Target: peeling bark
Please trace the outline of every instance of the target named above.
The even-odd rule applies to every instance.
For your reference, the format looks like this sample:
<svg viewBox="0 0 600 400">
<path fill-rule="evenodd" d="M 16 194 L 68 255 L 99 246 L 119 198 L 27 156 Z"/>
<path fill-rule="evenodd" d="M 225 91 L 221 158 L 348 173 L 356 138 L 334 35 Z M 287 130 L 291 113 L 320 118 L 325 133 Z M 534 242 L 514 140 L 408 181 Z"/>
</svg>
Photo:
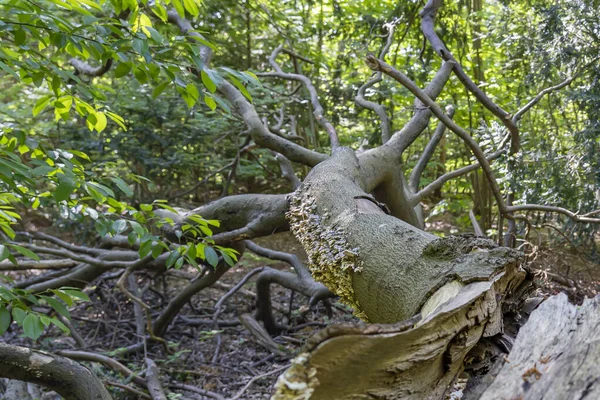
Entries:
<svg viewBox="0 0 600 400">
<path fill-rule="evenodd" d="M 491 336 L 497 334 L 500 327 L 498 319 L 501 314 L 501 300 L 505 293 L 513 289 L 523 274 L 513 267 L 486 282 L 474 282 L 460 287 L 455 296 L 437 307 L 430 315 L 424 318 L 418 315 L 406 321 L 391 325 L 371 325 L 361 326 L 341 325 L 329 327 L 311 339 L 300 355 L 296 357 L 291 366 L 278 380 L 273 400 L 298 399 L 324 400 L 339 399 L 441 399 L 462 369 L 464 357 L 483 336 Z"/>
</svg>

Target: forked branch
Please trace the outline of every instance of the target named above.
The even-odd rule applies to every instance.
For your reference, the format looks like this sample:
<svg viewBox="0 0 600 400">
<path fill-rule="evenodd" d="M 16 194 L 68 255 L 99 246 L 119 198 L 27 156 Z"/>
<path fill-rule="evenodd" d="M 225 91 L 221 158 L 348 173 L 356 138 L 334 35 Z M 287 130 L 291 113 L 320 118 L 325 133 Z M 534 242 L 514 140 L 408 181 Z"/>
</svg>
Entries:
<svg viewBox="0 0 600 400">
<path fill-rule="evenodd" d="M 276 59 L 278 55 L 284 48 L 280 45 L 274 50 L 269 59 L 270 64 L 274 68 L 275 72 L 257 74 L 258 76 L 271 77 L 275 77 L 287 80 L 298 81 L 304 85 L 308 91 L 310 96 L 310 100 L 313 107 L 313 113 L 317 121 L 325 130 L 329 136 L 333 151 L 335 151 L 339 146 L 339 141 L 336 130 L 330 122 L 324 117 L 324 110 L 320 103 L 317 91 L 310 79 L 306 76 L 302 74 L 284 72 L 277 62 Z"/>
<path fill-rule="evenodd" d="M 421 176 L 433 154 L 439 142 L 445 133 L 446 127 L 442 122 L 439 122 L 434 133 L 434 134 L 426 146 L 419 160 L 411 173 L 409 180 L 410 187 L 415 193 L 418 189 L 419 183 Z M 453 105 L 446 106 L 446 114 L 452 119 L 455 111 Z"/>
<path fill-rule="evenodd" d="M 384 62 L 372 56 L 367 56 L 367 64 L 373 69 L 379 70 L 385 73 L 403 85 L 431 110 L 432 113 L 452 131 L 458 135 L 464 141 L 474 154 L 482 168 L 490 185 L 493 194 L 496 200 L 501 213 L 510 219 L 514 219 L 513 213 L 518 211 L 531 210 L 560 213 L 567 216 L 577 222 L 600 223 L 600 218 L 591 218 L 587 214 L 579 215 L 561 207 L 530 204 L 514 206 L 505 203 L 501 192 L 490 165 L 482 150 L 477 143 L 466 130 L 454 123 L 443 111 L 428 95 L 406 76 Z M 595 211 L 590 212 L 594 215 Z"/>
<path fill-rule="evenodd" d="M 511 118 L 511 114 L 504 110 L 487 96 L 471 79 L 466 73 L 459 62 L 454 57 L 437 34 L 434 26 L 436 14 L 442 4 L 443 0 L 429 0 L 421 12 L 421 28 L 424 35 L 431 45 L 436 53 L 444 60 L 454 62 L 454 71 L 456 75 L 466 88 L 479 100 L 481 104 L 500 119 L 503 125 L 507 128 L 511 135 L 511 153 L 515 153 L 518 151 L 520 138 L 518 128 Z"/>
</svg>

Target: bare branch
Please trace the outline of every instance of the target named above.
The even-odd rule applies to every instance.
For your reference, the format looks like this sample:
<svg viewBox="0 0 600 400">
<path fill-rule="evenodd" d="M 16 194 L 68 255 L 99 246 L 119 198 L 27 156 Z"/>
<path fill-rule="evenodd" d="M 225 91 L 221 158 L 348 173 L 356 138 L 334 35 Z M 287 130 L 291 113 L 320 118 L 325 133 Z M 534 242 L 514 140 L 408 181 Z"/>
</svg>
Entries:
<svg viewBox="0 0 600 400">
<path fill-rule="evenodd" d="M 443 136 L 445 132 L 446 127 L 443 123 L 439 122 L 434 133 L 434 134 L 425 148 L 419 160 L 411 173 L 409 180 L 409 184 L 411 189 L 416 192 L 418 189 L 419 183 L 422 173 L 424 170 L 436 149 L 437 145 Z M 455 111 L 453 105 L 446 106 L 446 114 L 452 119 Z"/>
<path fill-rule="evenodd" d="M 314 166 L 328 158 L 327 155 L 310 150 L 274 134 L 263 124 L 254 107 L 233 85 L 223 79 L 218 85 L 219 92 L 231 102 L 247 125 L 255 142 L 259 145 L 285 155 L 286 157 L 295 162 L 310 166 Z"/>
<path fill-rule="evenodd" d="M 77 361 L 88 361 L 100 363 L 123 375 L 125 378 L 131 378 L 133 382 L 145 388 L 146 384 L 145 380 L 137 376 L 138 375 L 121 363 L 114 359 L 104 355 L 96 353 L 84 351 L 64 350 L 60 350 L 55 354 Z"/>
<path fill-rule="evenodd" d="M 38 261 L 28 260 L 17 260 L 17 265 L 10 262 L 4 262 L 0 263 L 0 271 L 10 271 L 25 270 L 36 269 L 40 270 L 51 269 L 57 269 L 70 268 L 75 266 L 79 263 L 77 261 L 66 259 L 58 259 L 56 260 L 42 260 Z"/>
<path fill-rule="evenodd" d="M 581 214 L 575 213 L 567 209 L 561 207 L 532 204 L 525 204 L 521 205 L 512 206 L 508 207 L 508 212 L 524 211 L 528 210 L 549 212 L 562 214 L 567 216 L 574 221 L 578 222 L 591 223 L 600 223 L 600 218 L 593 218 L 589 216 L 599 214 L 600 210 L 593 211 L 585 214 Z"/>
<path fill-rule="evenodd" d="M 269 235 L 276 231 L 285 231 L 290 228 L 285 218 L 285 213 L 288 208 L 288 201 L 285 195 L 268 195 L 246 194 L 225 197 L 194 209 L 181 216 L 181 221 L 176 225 L 175 230 L 180 229 L 184 223 L 195 223 L 186 217 L 193 215 L 199 215 L 207 219 L 215 219 L 221 221 L 221 227 L 212 230 L 216 233 L 211 238 L 218 244 L 227 244 L 234 241 Z"/>
<path fill-rule="evenodd" d="M 263 118 L 263 123 L 267 126 L 269 131 L 274 134 L 288 140 L 293 141 L 299 141 L 303 142 L 306 140 L 302 137 L 294 134 L 286 134 L 280 130 L 283 120 L 278 121 L 277 125 L 273 126 L 268 126 L 268 121 L 266 117 Z"/>
<path fill-rule="evenodd" d="M 31 233 L 25 232 L 18 232 L 21 234 L 45 241 L 56 245 L 73 252 L 85 254 L 93 256 L 98 256 L 105 252 L 104 250 L 82 246 L 75 245 L 64 241 L 60 239 L 42 232 L 35 232 Z"/>
<path fill-rule="evenodd" d="M 293 59 L 298 59 L 310 64 L 315 64 L 314 61 L 313 61 L 294 52 L 290 50 L 283 48 L 281 51 L 286 54 L 290 56 Z"/>
<path fill-rule="evenodd" d="M 241 399 L 247 389 L 257 380 L 270 375 L 281 372 L 288 368 L 290 366 L 288 363 L 288 365 L 281 367 L 263 374 L 254 377 L 234 396 L 229 400 L 236 400 Z"/>
<path fill-rule="evenodd" d="M 326 155 L 314 152 L 271 133 L 268 129 L 262 122 L 259 117 L 253 105 L 244 97 L 242 93 L 231 84 L 224 79 L 217 83 L 218 90 L 236 109 L 246 123 L 255 142 L 259 145 L 281 153 L 293 161 L 301 163 L 309 166 L 313 166 L 326 159 Z M 168 10 L 168 17 L 169 22 L 176 24 L 183 33 L 203 39 L 202 35 L 193 31 L 192 25 L 185 19 L 180 17 L 175 10 Z M 200 57 L 206 66 L 209 65 L 212 55 L 212 50 L 207 46 L 203 45 L 199 45 L 200 53 Z"/>
<path fill-rule="evenodd" d="M 16 379 L 41 385 L 55 391 L 68 400 L 85 399 L 112 400 L 112 397 L 104 387 L 102 383 L 94 373 L 85 367 L 66 358 L 46 352 L 39 351 L 32 349 L 11 345 L 7 343 L 0 342 L 0 375 L 5 378 Z"/>
<path fill-rule="evenodd" d="M 43 247 L 26 243 L 20 243 L 18 244 L 40 254 L 49 254 L 73 260 L 108 269 L 113 268 L 123 268 L 136 267 L 143 264 L 148 261 L 146 258 L 140 260 L 136 252 L 113 252 L 116 254 L 126 255 L 124 253 L 128 253 L 136 254 L 136 259 L 129 261 L 113 261 L 109 260 L 112 251 L 107 251 L 105 250 L 103 254 L 96 257 L 74 253 L 65 249 L 59 249 Z"/>
<path fill-rule="evenodd" d="M 424 198 L 443 186 L 448 181 L 476 170 L 481 167 L 480 166 L 479 162 L 472 164 L 444 174 L 415 194 L 410 200 L 411 205 L 416 205 Z M 488 162 L 495 160 L 508 150 L 500 148 L 499 150 L 495 152 L 487 158 Z"/>
<path fill-rule="evenodd" d="M 160 379 L 160 372 L 155 362 L 151 358 L 146 358 L 146 363 L 147 367 L 146 372 L 147 388 L 150 393 L 153 400 L 167 400 L 167 398 L 161 384 Z"/>
<path fill-rule="evenodd" d="M 428 108 L 423 106 L 419 100 L 415 102 L 415 114 L 407 124 L 399 131 L 395 133 L 386 145 L 394 149 L 397 154 L 401 155 L 403 151 L 410 146 L 427 126 L 432 113 Z M 443 89 L 451 74 L 453 69 L 453 62 L 445 62 L 432 80 L 424 90 L 427 95 L 433 99 L 437 98 Z"/>
<path fill-rule="evenodd" d="M 292 186 L 292 189 L 295 190 L 300 186 L 301 182 L 295 173 L 293 167 L 292 163 L 286 157 L 279 153 L 275 153 L 275 158 L 279 163 L 283 177 L 289 181 Z"/>
<path fill-rule="evenodd" d="M 600 57 L 595 57 L 591 62 L 587 64 L 570 77 L 566 79 L 562 82 L 554 86 L 549 87 L 544 89 L 536 96 L 531 100 L 523 107 L 515 113 L 512 119 L 515 124 L 521 119 L 523 115 L 527 112 L 541 100 L 545 95 L 550 93 L 561 89 L 569 85 L 588 67 L 597 61 Z"/>
<path fill-rule="evenodd" d="M 194 29 L 190 22 L 186 19 L 179 16 L 178 12 L 174 9 L 170 9 L 167 14 L 168 18 L 168 22 L 172 23 L 178 26 L 178 27 L 182 33 L 190 36 L 194 36 L 199 38 L 205 41 L 205 38 L 199 33 L 194 31 Z M 199 46 L 200 52 L 200 58 L 207 67 L 210 63 L 213 55 L 212 49 L 210 47 L 203 45 Z M 195 40 L 194 43 L 198 43 Z"/>
<path fill-rule="evenodd" d="M 248 273 L 233 287 L 224 295 L 218 300 L 214 307 L 215 311 L 213 315 L 213 323 L 217 323 L 219 317 L 222 311 L 222 305 L 234 294 L 238 291 L 255 275 L 262 272 L 264 269 L 264 267 L 260 267 L 252 270 Z"/>
<path fill-rule="evenodd" d="M 211 391 L 206 390 L 198 388 L 197 387 L 185 384 L 177 384 L 173 383 L 168 385 L 170 388 L 180 390 L 186 391 L 198 394 L 202 396 L 217 400 L 225 400 L 225 397 Z"/>
<path fill-rule="evenodd" d="M 310 79 L 306 76 L 301 74 L 287 73 L 284 72 L 276 61 L 277 55 L 282 51 L 283 47 L 280 45 L 274 50 L 269 59 L 270 63 L 275 70 L 275 72 L 258 74 L 258 76 L 271 77 L 277 77 L 283 79 L 297 81 L 301 82 L 307 89 L 310 95 L 310 100 L 313 107 L 313 114 L 319 123 L 329 135 L 333 151 L 335 151 L 339 146 L 339 141 L 336 130 L 330 122 L 325 118 L 323 108 L 320 103 L 318 98 L 318 94 Z"/>
<path fill-rule="evenodd" d="M 508 213 L 500 189 L 489 164 L 483 152 L 476 141 L 472 138 L 468 132 L 454 123 L 430 97 L 405 75 L 382 61 L 372 56 L 367 56 L 368 65 L 375 70 L 380 70 L 399 82 L 415 95 L 419 100 L 425 104 L 438 119 L 454 132 L 470 147 L 483 169 L 490 184 L 490 187 L 497 201 L 501 212 Z"/>
<path fill-rule="evenodd" d="M 507 205 L 504 201 L 501 192 L 490 165 L 478 143 L 472 138 L 468 132 L 453 122 L 431 98 L 413 82 L 403 74 L 384 62 L 372 56 L 367 56 L 367 62 L 371 68 L 380 70 L 396 80 L 408 89 L 433 112 L 435 116 L 464 141 L 474 154 L 485 174 L 498 205 L 499 211 L 510 219 L 516 218 L 510 214 L 517 211 L 528 210 L 534 210 L 560 213 L 567 216 L 577 222 L 600 223 L 600 218 L 592 218 L 585 216 L 579 215 L 561 207 L 539 205 L 531 204 L 515 206 Z"/>
<path fill-rule="evenodd" d="M 443 0 L 429 0 L 420 13 L 422 21 L 421 28 L 424 35 L 430 43 L 436 53 L 445 61 L 453 61 L 454 72 L 459 79 L 463 84 L 481 103 L 486 108 L 499 118 L 511 134 L 511 153 L 515 153 L 518 151 L 520 138 L 518 128 L 511 118 L 511 115 L 490 99 L 471 79 L 466 73 L 459 62 L 454 57 L 437 34 L 434 27 L 435 19 L 438 9 L 441 7 Z"/>
<path fill-rule="evenodd" d="M 469 211 L 469 217 L 473 227 L 476 236 L 479 236 L 486 237 L 486 236 L 480 226 L 475 215 L 475 214 L 472 209 L 470 210 Z"/>
<path fill-rule="evenodd" d="M 260 246 L 254 242 L 247 239 L 245 242 L 247 249 L 260 256 L 275 260 L 283 261 L 291 265 L 297 273 L 299 277 L 304 278 L 312 278 L 310 273 L 304 264 L 300 260 L 296 255 L 289 253 L 277 251 Z"/>
<path fill-rule="evenodd" d="M 391 138 L 391 123 L 384 106 L 380 104 L 369 101 L 365 99 L 365 91 L 378 83 L 382 81 L 382 74 L 379 70 L 375 75 L 359 88 L 358 92 L 355 98 L 355 103 L 360 106 L 371 110 L 377 113 L 381 121 L 382 143 L 384 144 Z M 385 45 L 380 54 L 379 58 L 384 59 L 392 43 L 394 32 L 394 24 L 385 24 L 384 28 L 388 30 L 387 40 Z"/>
<path fill-rule="evenodd" d="M 93 67 L 87 63 L 81 60 L 72 57 L 69 61 L 72 66 L 80 73 L 89 76 L 94 77 L 98 77 L 103 75 L 109 71 L 113 64 L 113 59 L 111 58 L 106 61 L 104 65 L 96 66 L 98 67 Z"/>
</svg>

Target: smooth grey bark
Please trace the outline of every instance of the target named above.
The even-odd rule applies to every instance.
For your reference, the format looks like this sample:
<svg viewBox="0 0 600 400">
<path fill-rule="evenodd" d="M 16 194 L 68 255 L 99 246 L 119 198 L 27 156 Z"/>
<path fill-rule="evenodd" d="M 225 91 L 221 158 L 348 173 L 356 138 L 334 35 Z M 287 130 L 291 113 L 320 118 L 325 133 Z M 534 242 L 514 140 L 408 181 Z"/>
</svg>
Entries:
<svg viewBox="0 0 600 400">
<path fill-rule="evenodd" d="M 393 323 L 407 319 L 418 313 L 432 295 L 446 284 L 457 282 L 462 285 L 478 281 L 486 281 L 519 263 L 519 253 L 506 248 L 499 248 L 487 239 L 462 237 L 438 238 L 388 214 L 386 208 L 363 189 L 369 186 L 363 178 L 357 157 L 351 149 L 341 149 L 328 160 L 315 167 L 292 197 L 288 215 L 292 232 L 303 245 L 309 256 L 309 267 L 314 277 L 356 310 L 357 315 L 366 321 L 377 323 Z"/>
<path fill-rule="evenodd" d="M 96 375 L 81 365 L 67 358 L 36 350 L 12 345 L 5 343 L 0 343 L 0 376 L 11 379 L 15 379 L 33 383 L 46 387 L 57 392 L 67 400 L 111 400 L 112 398 Z"/>
<path fill-rule="evenodd" d="M 287 231 L 289 227 L 285 217 L 285 213 L 288 207 L 287 195 L 265 195 L 253 194 L 251 195 L 238 195 L 225 197 L 194 209 L 178 217 L 181 221 L 177 224 L 177 228 L 188 222 L 187 217 L 191 215 L 198 215 L 206 219 L 215 219 L 221 221 L 221 226 L 217 229 L 212 229 L 215 233 L 212 237 L 216 244 L 223 244 L 257 237 L 270 235 L 276 232 Z"/>
</svg>

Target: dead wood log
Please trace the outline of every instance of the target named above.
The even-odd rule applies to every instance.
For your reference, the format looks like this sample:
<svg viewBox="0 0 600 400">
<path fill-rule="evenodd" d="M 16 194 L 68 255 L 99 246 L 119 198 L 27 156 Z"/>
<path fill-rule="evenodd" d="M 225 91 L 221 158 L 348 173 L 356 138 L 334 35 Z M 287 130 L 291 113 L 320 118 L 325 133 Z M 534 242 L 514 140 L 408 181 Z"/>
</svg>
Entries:
<svg viewBox="0 0 600 400">
<path fill-rule="evenodd" d="M 508 356 L 504 365 L 492 384 L 487 389 L 479 399 L 484 400 L 507 399 L 526 399 L 530 400 L 547 399 L 600 399 L 600 331 L 597 327 L 600 323 L 600 296 L 585 300 L 582 306 L 570 304 L 566 295 L 562 293 L 546 300 L 532 313 L 527 323 L 521 328 L 511 352 Z"/>
</svg>

